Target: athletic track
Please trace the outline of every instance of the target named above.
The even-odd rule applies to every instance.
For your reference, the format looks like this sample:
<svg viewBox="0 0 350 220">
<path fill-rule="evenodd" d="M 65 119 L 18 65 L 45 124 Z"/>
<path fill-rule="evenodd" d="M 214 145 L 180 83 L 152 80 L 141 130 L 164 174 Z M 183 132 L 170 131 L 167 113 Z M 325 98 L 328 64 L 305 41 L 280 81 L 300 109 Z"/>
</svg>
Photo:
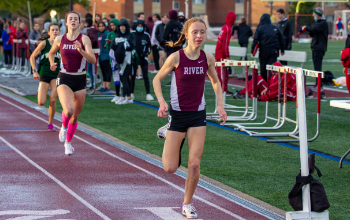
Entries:
<svg viewBox="0 0 350 220">
<path fill-rule="evenodd" d="M 132 154 L 98 138 L 97 134 L 79 126 L 72 143 L 75 150 L 73 156 L 65 156 L 63 144 L 58 139 L 58 132 L 47 132 L 47 115 L 35 109 L 33 105 L 20 100 L 0 91 L 0 215 L 0 219 L 30 220 L 35 219 L 116 219 L 169 220 L 186 219 L 181 214 L 181 208 L 184 192 L 184 177 L 178 174 L 167 174 L 160 166 L 148 161 Z M 283 219 L 282 217 L 243 199 L 234 196 L 226 192 L 227 196 L 208 183 L 200 180 L 202 186 L 198 186 L 193 202 L 198 214 L 198 219 L 222 220 L 231 219 Z M 57 130 L 61 126 L 61 122 L 55 118 L 54 123 Z"/>
</svg>

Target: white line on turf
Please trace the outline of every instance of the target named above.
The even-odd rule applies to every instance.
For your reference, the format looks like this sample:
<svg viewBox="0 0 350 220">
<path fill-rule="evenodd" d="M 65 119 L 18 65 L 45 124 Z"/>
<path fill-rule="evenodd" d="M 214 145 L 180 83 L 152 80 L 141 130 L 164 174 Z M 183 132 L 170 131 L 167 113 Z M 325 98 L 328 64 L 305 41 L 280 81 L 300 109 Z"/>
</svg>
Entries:
<svg viewBox="0 0 350 220">
<path fill-rule="evenodd" d="M 106 150 L 83 139 L 76 135 L 74 135 L 74 137 L 88 144 L 97 149 L 102 151 L 109 155 L 126 163 L 131 166 L 140 170 L 167 184 L 184 193 L 185 191 L 184 189 L 157 175 L 149 171 L 130 162 L 122 158 L 117 156 Z M 240 220 L 246 220 L 240 216 L 229 211 L 209 201 L 198 196 L 194 195 L 193 198 L 197 199 L 202 202 L 219 210 Z M 48 121 L 44 119 L 20 107 L 2 98 L 0 98 L 2 100 L 13 106 L 14 106 L 23 111 L 42 121 L 46 122 Z M 55 127 L 60 128 L 59 126 L 55 125 L 54 124 Z"/>
<path fill-rule="evenodd" d="M 19 150 L 7 141 L 2 137 L 0 135 L 0 139 L 12 149 L 34 166 L 46 175 L 60 186 L 79 201 L 84 204 L 84 205 L 95 213 L 103 219 L 108 220 L 110 220 L 110 218 L 105 215 L 100 211 L 94 207 L 85 200 L 82 198 L 68 187 L 55 177 L 36 163 Z"/>
</svg>

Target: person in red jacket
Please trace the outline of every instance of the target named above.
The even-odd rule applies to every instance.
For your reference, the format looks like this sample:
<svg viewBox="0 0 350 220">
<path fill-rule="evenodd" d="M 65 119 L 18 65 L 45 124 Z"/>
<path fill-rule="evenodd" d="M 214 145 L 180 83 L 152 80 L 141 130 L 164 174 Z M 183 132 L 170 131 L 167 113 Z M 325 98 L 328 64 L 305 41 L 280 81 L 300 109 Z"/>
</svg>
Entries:
<svg viewBox="0 0 350 220">
<path fill-rule="evenodd" d="M 272 75 L 270 79 L 270 83 L 269 87 L 268 84 L 259 74 L 258 76 L 257 85 L 258 93 L 260 96 L 259 100 L 263 101 L 272 100 L 278 97 L 278 72 L 274 71 L 272 71 Z M 288 74 L 282 73 L 281 76 L 281 94 L 283 94 L 284 90 L 284 82 L 286 74 L 287 76 L 287 100 L 294 101 L 296 100 L 296 79 L 294 74 L 286 73 Z M 245 88 L 235 94 L 233 98 L 245 98 L 246 88 Z M 248 96 L 252 98 L 252 81 L 251 79 L 248 83 Z M 280 62 L 276 62 L 272 65 L 277 66 L 283 66 Z"/>
<path fill-rule="evenodd" d="M 235 13 L 231 12 L 230 11 L 227 15 L 225 24 L 222 28 L 218 37 L 218 40 L 216 46 L 215 55 L 215 59 L 216 61 L 220 61 L 226 59 L 230 59 L 229 50 L 229 45 L 232 31 L 232 27 L 235 22 L 236 18 L 236 17 Z M 218 67 L 217 70 L 219 78 L 223 91 L 225 91 L 227 96 L 232 96 L 233 94 L 234 93 L 228 91 L 228 74 L 229 74 L 226 67 L 223 68 L 221 74 L 221 67 Z"/>
<path fill-rule="evenodd" d="M 18 40 L 22 40 L 21 44 L 20 42 L 18 47 L 19 49 L 18 53 L 22 58 L 22 66 L 26 65 L 25 64 L 25 54 L 27 45 L 26 44 L 25 40 L 28 39 L 27 32 L 25 30 L 25 26 L 24 22 L 21 22 L 17 27 L 16 35 L 16 39 Z"/>
</svg>

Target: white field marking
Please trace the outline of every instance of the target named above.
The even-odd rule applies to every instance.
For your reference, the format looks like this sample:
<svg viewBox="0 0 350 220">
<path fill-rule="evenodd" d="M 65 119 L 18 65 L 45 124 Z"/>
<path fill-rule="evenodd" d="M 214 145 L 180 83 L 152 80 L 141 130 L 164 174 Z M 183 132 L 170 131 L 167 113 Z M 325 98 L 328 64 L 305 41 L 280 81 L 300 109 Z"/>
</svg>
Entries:
<svg viewBox="0 0 350 220">
<path fill-rule="evenodd" d="M 34 220 L 46 218 L 51 217 L 53 216 L 21 216 L 23 217 L 18 217 L 6 219 L 7 220 Z"/>
<path fill-rule="evenodd" d="M 74 137 L 99 150 L 106 153 L 107 154 L 133 167 L 142 171 L 167 184 L 184 193 L 185 191 L 184 189 L 157 175 L 151 172 L 132 163 L 122 158 L 117 156 L 106 150 L 89 142 L 78 136 L 74 135 Z M 193 198 L 197 199 L 202 202 L 219 210 L 240 220 L 247 220 L 240 216 L 229 211 L 217 205 L 202 198 L 198 196 L 194 195 Z M 47 120 L 43 119 L 36 115 L 2 98 L 0 98 L 2 100 L 33 116 L 45 122 L 47 122 Z M 55 125 L 54 124 L 55 127 L 60 128 L 59 126 Z M 241 206 L 241 205 L 235 202 L 233 203 L 235 203 Z"/>
<path fill-rule="evenodd" d="M 0 216 L 9 215 L 51 215 L 49 216 L 56 215 L 62 215 L 70 213 L 70 211 L 68 210 L 59 209 L 57 210 L 39 211 L 25 210 L 14 210 L 0 211 Z"/>
<path fill-rule="evenodd" d="M 90 204 L 73 191 L 68 187 L 56 178 L 55 177 L 40 166 L 37 164 L 23 153 L 20 151 L 15 147 L 4 139 L 4 138 L 0 136 L 0 139 L 16 152 L 30 163 L 35 167 L 41 171 L 65 190 L 79 201 L 84 204 L 84 205 L 95 213 L 103 219 L 108 220 L 110 220 L 110 218 L 105 215 Z"/>
<path fill-rule="evenodd" d="M 164 220 L 178 220 L 183 218 L 183 215 L 173 209 L 181 209 L 181 207 L 145 207 L 143 208 L 133 208 L 136 209 L 147 210 L 151 212 L 160 218 L 161 218 Z M 203 220 L 201 219 L 196 219 L 199 220 Z"/>
</svg>

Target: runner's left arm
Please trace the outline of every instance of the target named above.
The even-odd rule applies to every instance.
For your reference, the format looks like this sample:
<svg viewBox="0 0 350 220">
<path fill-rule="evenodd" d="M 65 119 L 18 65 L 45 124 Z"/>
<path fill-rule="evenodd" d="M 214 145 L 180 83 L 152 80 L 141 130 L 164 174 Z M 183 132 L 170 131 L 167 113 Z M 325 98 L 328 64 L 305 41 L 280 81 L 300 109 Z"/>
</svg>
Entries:
<svg viewBox="0 0 350 220">
<path fill-rule="evenodd" d="M 224 125 L 227 119 L 227 115 L 225 109 L 224 111 L 224 106 L 222 92 L 221 84 L 218 78 L 217 73 L 215 67 L 215 60 L 214 56 L 210 53 L 205 52 L 206 54 L 208 66 L 208 76 L 211 82 L 216 95 L 218 102 L 217 109 L 218 115 L 219 113 L 220 118 L 219 122 L 222 121 L 222 125 Z"/>
<path fill-rule="evenodd" d="M 82 55 L 89 63 L 94 64 L 96 63 L 96 60 L 95 55 L 92 49 L 91 41 L 90 40 L 88 36 L 83 35 L 82 38 L 82 42 L 85 48 L 85 50 L 83 50 L 81 45 L 79 41 L 75 41 L 74 44 L 77 49 Z"/>
</svg>

